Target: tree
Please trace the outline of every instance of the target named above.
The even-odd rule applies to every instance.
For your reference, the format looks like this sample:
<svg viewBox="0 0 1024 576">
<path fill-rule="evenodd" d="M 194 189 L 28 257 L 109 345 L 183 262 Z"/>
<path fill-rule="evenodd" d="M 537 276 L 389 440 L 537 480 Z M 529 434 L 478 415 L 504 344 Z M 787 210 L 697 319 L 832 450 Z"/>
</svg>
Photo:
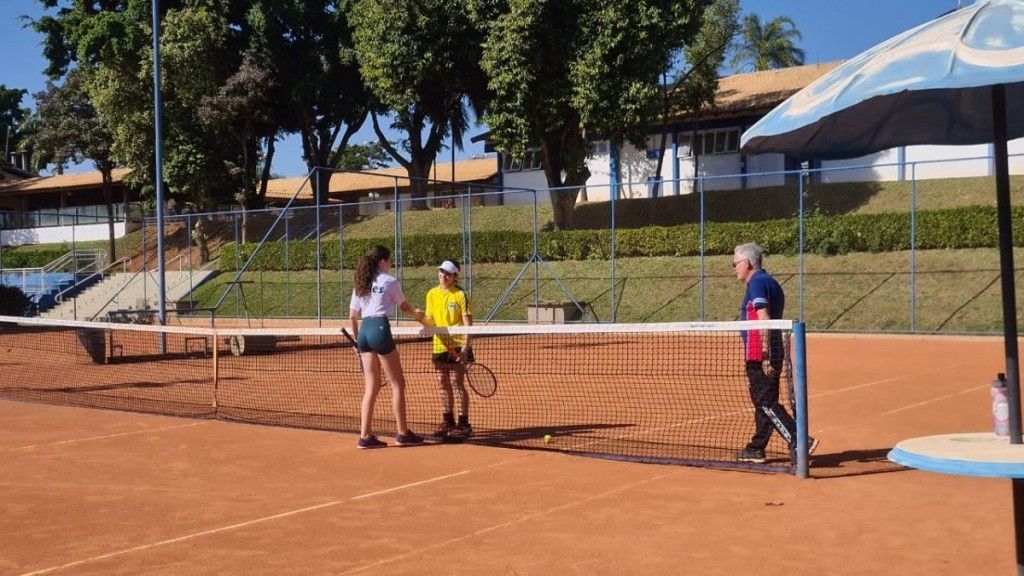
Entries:
<svg viewBox="0 0 1024 576">
<path fill-rule="evenodd" d="M 659 77 L 667 69 L 673 53 L 689 42 L 700 27 L 702 12 L 712 0 L 640 0 L 628 3 L 611 0 L 567 0 L 559 3 L 542 0 L 519 0 L 494 19 L 484 44 L 483 67 L 487 74 L 490 98 L 483 118 L 497 147 L 504 152 L 521 156 L 529 145 L 539 145 L 557 228 L 570 228 L 576 197 L 590 175 L 585 162 L 589 152 L 588 135 L 602 135 L 617 145 L 627 141 L 644 148 L 647 129 L 659 115 Z"/>
<path fill-rule="evenodd" d="M 67 75 L 64 85 L 58 86 L 48 81 L 45 90 L 34 95 L 37 107 L 37 121 L 32 143 L 35 149 L 49 158 L 59 167 L 91 160 L 102 176 L 102 194 L 107 213 L 108 227 L 108 246 L 110 260 L 116 259 L 116 249 L 114 223 L 112 170 L 117 166 L 112 153 L 113 137 L 104 119 L 100 116 L 90 100 L 85 88 L 84 70 L 76 69 Z"/>
<path fill-rule="evenodd" d="M 233 115 L 239 125 L 230 126 L 200 118 L 200 110 L 221 109 L 223 119 L 232 116 L 223 106 L 239 103 L 229 94 L 253 72 L 254 61 L 243 62 L 245 54 L 269 54 L 255 49 L 266 44 L 265 7 L 282 5 L 285 0 L 162 0 L 161 69 L 164 138 L 163 173 L 169 190 L 207 207 L 236 199 L 240 192 L 246 201 L 257 200 L 263 188 L 252 184 L 260 159 L 266 164 L 272 158 L 274 138 L 280 127 L 253 129 L 253 115 Z M 151 0 L 41 0 L 46 7 L 57 11 L 32 23 L 44 36 L 44 52 L 50 64 L 46 73 L 57 80 L 76 67 L 88 71 L 87 93 L 114 135 L 113 156 L 132 169 L 129 179 L 146 195 L 154 193 L 154 162 Z M 278 79 L 251 96 L 267 105 L 263 115 L 276 120 L 280 115 L 276 107 L 286 100 L 274 86 L 281 86 Z M 264 58 L 258 61 L 259 67 L 273 71 Z M 262 182 L 269 177 L 269 169 L 262 171 Z M 245 145 L 239 144 L 239 134 L 245 134 Z"/>
<path fill-rule="evenodd" d="M 5 284 L 0 284 L 0 315 L 11 316 L 26 316 L 30 315 L 32 308 L 32 300 L 18 287 Z"/>
<path fill-rule="evenodd" d="M 762 23 L 760 16 L 756 14 L 749 14 L 744 18 L 740 34 L 740 39 L 734 50 L 732 61 L 732 69 L 737 72 L 748 66 L 758 71 L 802 65 L 806 54 L 802 49 L 797 48 L 794 42 L 802 39 L 802 35 L 796 27 L 794 21 L 789 16 L 779 16 L 766 23 Z"/>
<path fill-rule="evenodd" d="M 341 170 L 353 171 L 370 170 L 389 167 L 391 157 L 380 143 L 376 141 L 371 141 L 364 144 L 351 144 L 337 156 L 337 163 L 334 167 Z M 392 141 L 391 146 L 397 145 Z"/>
<path fill-rule="evenodd" d="M 263 0 L 255 3 L 248 18 L 253 34 L 252 45 L 267 52 L 278 75 L 277 117 L 285 131 L 296 132 L 301 136 L 303 157 L 310 171 L 316 170 L 315 187 L 318 203 L 326 200 L 332 172 L 323 168 L 336 166 L 350 139 L 361 127 L 368 113 L 367 95 L 356 61 L 348 19 L 353 0 Z"/>
<path fill-rule="evenodd" d="M 151 0 L 98 0 L 70 2 L 66 8 L 57 0 L 42 0 L 46 8 L 58 8 L 54 15 L 46 15 L 33 24 L 44 36 L 44 52 L 50 63 L 46 73 L 56 81 L 76 68 L 86 72 L 86 92 L 113 135 L 112 155 L 132 170 L 127 179 L 147 196 L 155 191 L 154 170 L 153 98 Z M 221 135 L 204 133 L 196 115 L 201 96 L 215 91 L 237 61 L 228 55 L 237 54 L 236 28 L 228 25 L 233 5 L 241 0 L 165 0 L 160 3 L 162 14 L 161 50 L 164 133 L 164 180 L 171 190 L 199 201 L 232 195 L 220 153 Z"/>
<path fill-rule="evenodd" d="M 27 94 L 27 90 L 10 88 L 0 83 L 0 138 L 2 138 L 4 156 L 2 160 L 6 161 L 9 151 L 19 151 L 22 137 L 19 129 L 29 116 L 30 112 L 27 108 L 21 108 L 22 97 Z"/>
<path fill-rule="evenodd" d="M 716 0 L 704 13 L 700 30 L 690 43 L 683 48 L 683 56 L 686 66 L 676 77 L 672 83 L 665 82 L 663 86 L 663 106 L 661 120 L 662 131 L 657 162 L 654 174 L 660 178 L 669 131 L 669 121 L 673 111 L 689 111 L 695 119 L 701 108 L 714 102 L 718 87 L 718 71 L 725 57 L 726 52 L 739 30 L 738 18 L 739 0 Z M 659 195 L 656 187 L 653 196 Z M 661 186 L 658 179 L 656 186 Z"/>
<path fill-rule="evenodd" d="M 227 148 L 235 151 L 234 157 L 225 161 L 228 172 L 234 182 L 235 199 L 242 208 L 242 242 L 246 241 L 248 226 L 247 212 L 250 207 L 262 205 L 266 195 L 267 183 L 274 152 L 277 124 L 271 115 L 273 111 L 271 100 L 275 87 L 275 78 L 267 65 L 264 57 L 254 50 L 249 50 L 244 55 L 238 70 L 213 95 L 206 95 L 201 98 L 198 113 L 199 119 L 209 131 L 222 133 L 228 136 L 232 145 Z M 266 154 L 261 154 L 261 144 L 266 141 Z"/>
<path fill-rule="evenodd" d="M 482 32 L 473 21 L 468 2 L 452 2 L 448 0 L 364 0 L 355 4 L 351 16 L 355 49 L 367 87 L 381 110 L 373 111 L 371 118 L 380 144 L 408 173 L 412 198 L 426 198 L 430 170 L 449 133 L 456 147 L 460 147 L 469 124 L 467 107 L 480 108 L 483 98 L 485 83 L 480 66 Z M 390 128 L 404 132 L 404 154 L 388 140 L 380 124 L 380 114 L 386 110 L 391 119 Z M 413 208 L 426 208 L 425 201 L 415 201 Z"/>
</svg>

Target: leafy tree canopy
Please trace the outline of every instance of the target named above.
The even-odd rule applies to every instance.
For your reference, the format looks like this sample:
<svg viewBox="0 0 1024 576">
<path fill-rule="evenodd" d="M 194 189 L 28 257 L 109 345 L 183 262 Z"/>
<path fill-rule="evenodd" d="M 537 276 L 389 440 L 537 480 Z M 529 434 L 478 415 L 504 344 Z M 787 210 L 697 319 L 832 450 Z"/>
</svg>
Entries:
<svg viewBox="0 0 1024 576">
<path fill-rule="evenodd" d="M 389 167 L 391 163 L 391 157 L 379 142 L 373 141 L 363 144 L 351 144 L 338 156 L 335 168 L 350 171 L 370 170 Z"/>
<path fill-rule="evenodd" d="M 8 87 L 0 83 L 0 137 L 4 145 L 3 152 L 20 150 L 19 145 L 21 138 L 20 129 L 30 114 L 30 110 L 21 106 L 22 97 L 27 94 L 27 90 Z"/>
<path fill-rule="evenodd" d="M 570 227 L 577 190 L 590 176 L 585 164 L 588 149 L 587 135 L 601 135 L 618 144 L 627 141 L 644 147 L 647 127 L 655 121 L 660 109 L 659 77 L 669 68 L 673 54 L 691 41 L 702 23 L 701 15 L 712 0 L 638 0 L 630 3 L 611 0 L 566 0 L 558 3 L 541 0 L 516 0 L 487 27 L 482 64 L 487 75 L 490 97 L 484 119 L 498 148 L 507 153 L 521 155 L 529 145 L 539 145 L 549 188 L 570 187 L 552 193 L 556 227 Z M 477 12 L 489 15 L 486 3 Z"/>
<path fill-rule="evenodd" d="M 483 102 L 485 83 L 480 65 L 483 32 L 474 22 L 468 1 L 430 0 L 411 2 L 404 0 L 364 0 L 353 5 L 352 18 L 355 51 L 368 88 L 379 108 L 391 112 L 391 128 L 404 132 L 407 156 L 390 142 L 381 129 L 376 113 L 372 118 L 380 143 L 397 162 L 405 168 L 412 179 L 412 197 L 422 198 L 425 194 L 426 178 L 446 136 L 451 135 L 456 146 L 461 146 L 465 133 L 469 128 L 469 107 L 479 109 Z"/>
</svg>

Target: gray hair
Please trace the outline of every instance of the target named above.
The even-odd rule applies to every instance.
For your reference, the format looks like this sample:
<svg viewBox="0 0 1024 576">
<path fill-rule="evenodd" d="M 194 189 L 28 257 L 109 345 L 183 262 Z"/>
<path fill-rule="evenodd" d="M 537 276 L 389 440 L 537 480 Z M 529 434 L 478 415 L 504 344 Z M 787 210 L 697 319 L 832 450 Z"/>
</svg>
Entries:
<svg viewBox="0 0 1024 576">
<path fill-rule="evenodd" d="M 734 254 L 744 259 L 748 260 L 751 264 L 753 269 L 761 269 L 764 254 L 764 250 L 758 245 L 754 243 L 747 243 L 736 246 L 734 250 Z"/>
</svg>

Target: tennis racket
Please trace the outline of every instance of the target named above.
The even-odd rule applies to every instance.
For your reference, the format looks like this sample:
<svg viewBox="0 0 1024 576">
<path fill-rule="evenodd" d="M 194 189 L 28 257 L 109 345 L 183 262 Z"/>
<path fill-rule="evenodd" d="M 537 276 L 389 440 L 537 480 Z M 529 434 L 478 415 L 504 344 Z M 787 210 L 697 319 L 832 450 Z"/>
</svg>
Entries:
<svg viewBox="0 0 1024 576">
<path fill-rule="evenodd" d="M 458 361 L 464 365 L 465 374 L 464 376 L 466 384 L 479 396 L 483 398 L 488 398 L 494 395 L 497 390 L 497 381 L 493 371 L 486 366 L 476 361 L 471 354 L 466 362 Z M 442 342 L 445 346 L 452 357 L 458 359 L 460 354 L 441 338 Z"/>
<path fill-rule="evenodd" d="M 350 342 L 355 352 L 359 366 L 360 373 L 364 372 L 364 368 L 361 356 L 356 342 L 348 331 L 344 328 L 342 328 L 342 333 L 346 339 Z"/>
</svg>

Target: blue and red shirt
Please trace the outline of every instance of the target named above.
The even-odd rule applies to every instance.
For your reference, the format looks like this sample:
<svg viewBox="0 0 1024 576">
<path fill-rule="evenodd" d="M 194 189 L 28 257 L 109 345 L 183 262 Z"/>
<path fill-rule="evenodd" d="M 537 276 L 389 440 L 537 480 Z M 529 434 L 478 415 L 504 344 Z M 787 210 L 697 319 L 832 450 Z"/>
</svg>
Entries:
<svg viewBox="0 0 1024 576">
<path fill-rule="evenodd" d="M 767 308 L 770 319 L 782 319 L 785 305 L 785 296 L 781 285 L 769 274 L 762 269 L 755 272 L 748 281 L 745 295 L 740 310 L 740 320 L 758 320 L 757 311 L 761 309 Z M 745 345 L 745 360 L 750 361 L 763 361 L 762 353 L 763 349 L 761 331 L 742 332 Z M 773 330 L 770 337 L 771 343 L 770 349 L 773 361 L 782 358 L 783 352 L 781 332 Z"/>
</svg>

